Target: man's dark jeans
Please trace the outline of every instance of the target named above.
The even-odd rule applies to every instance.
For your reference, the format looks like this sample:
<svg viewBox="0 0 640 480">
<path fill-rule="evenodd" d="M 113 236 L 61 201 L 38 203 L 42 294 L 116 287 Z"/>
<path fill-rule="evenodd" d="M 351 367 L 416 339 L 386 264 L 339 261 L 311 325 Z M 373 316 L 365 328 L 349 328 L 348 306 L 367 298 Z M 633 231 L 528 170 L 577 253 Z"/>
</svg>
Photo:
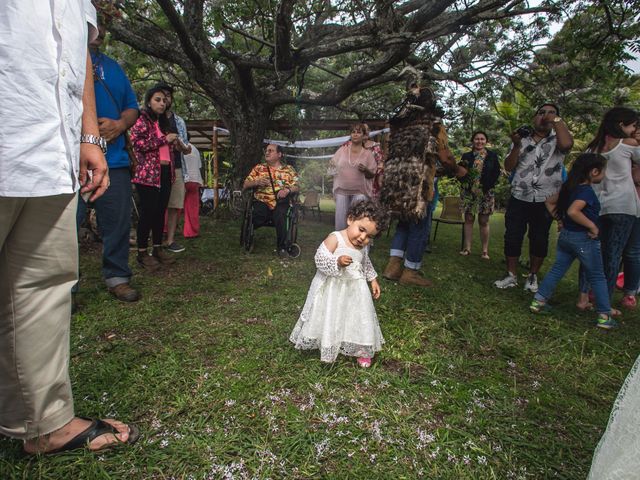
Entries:
<svg viewBox="0 0 640 480">
<path fill-rule="evenodd" d="M 278 201 L 274 210 L 269 209 L 268 205 L 262 202 L 255 200 L 253 202 L 253 224 L 255 228 L 258 228 L 267 225 L 272 222 L 276 229 L 277 241 L 277 246 L 278 250 L 287 249 L 286 238 L 287 233 L 286 218 L 289 206 L 289 198 Z"/>
<path fill-rule="evenodd" d="M 119 284 L 128 283 L 132 274 L 128 264 L 129 252 L 129 242 L 131 223 L 131 206 L 132 190 L 130 174 L 128 167 L 109 170 L 110 180 L 110 186 L 104 194 L 94 204 L 96 211 L 99 233 L 102 239 L 103 247 L 103 264 L 102 271 L 107 287 L 114 287 Z M 78 204 L 77 225 L 80 226 L 86 217 L 86 204 L 80 196 Z"/>
</svg>

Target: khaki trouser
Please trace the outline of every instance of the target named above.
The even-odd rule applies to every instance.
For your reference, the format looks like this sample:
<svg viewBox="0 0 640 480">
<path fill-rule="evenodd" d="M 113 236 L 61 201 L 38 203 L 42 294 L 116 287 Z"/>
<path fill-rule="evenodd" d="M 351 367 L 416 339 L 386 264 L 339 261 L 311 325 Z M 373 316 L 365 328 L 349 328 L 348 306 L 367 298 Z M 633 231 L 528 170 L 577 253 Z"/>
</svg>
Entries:
<svg viewBox="0 0 640 480">
<path fill-rule="evenodd" d="M 77 196 L 71 194 L 45 197 L 27 198 L 0 197 L 0 433 L 15 438 L 26 439 L 49 433 L 60 428 L 73 419 L 74 415 L 71 387 L 68 371 L 69 361 L 69 335 L 71 308 L 71 288 L 77 280 L 78 262 L 76 224 Z"/>
</svg>

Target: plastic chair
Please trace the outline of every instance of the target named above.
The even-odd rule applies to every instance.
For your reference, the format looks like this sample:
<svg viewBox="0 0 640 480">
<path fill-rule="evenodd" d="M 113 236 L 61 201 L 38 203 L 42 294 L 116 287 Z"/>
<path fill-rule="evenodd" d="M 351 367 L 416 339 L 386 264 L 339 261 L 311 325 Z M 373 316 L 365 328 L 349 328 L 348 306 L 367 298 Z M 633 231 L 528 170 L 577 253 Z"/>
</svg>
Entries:
<svg viewBox="0 0 640 480">
<path fill-rule="evenodd" d="M 455 196 L 445 196 L 443 199 L 443 207 L 440 216 L 437 218 L 433 218 L 433 220 L 436 224 L 433 237 L 433 241 L 435 244 L 438 228 L 440 223 L 451 224 L 464 225 L 464 220 L 461 208 L 461 201 L 459 197 Z M 461 250 L 463 247 L 463 237 L 464 231 L 462 227 L 461 232 Z"/>
<path fill-rule="evenodd" d="M 304 217 L 308 209 L 315 216 L 316 210 L 319 217 L 321 217 L 320 204 L 320 200 L 318 192 L 313 191 L 309 191 L 304 194 L 304 200 L 301 206 L 301 210 Z"/>
</svg>

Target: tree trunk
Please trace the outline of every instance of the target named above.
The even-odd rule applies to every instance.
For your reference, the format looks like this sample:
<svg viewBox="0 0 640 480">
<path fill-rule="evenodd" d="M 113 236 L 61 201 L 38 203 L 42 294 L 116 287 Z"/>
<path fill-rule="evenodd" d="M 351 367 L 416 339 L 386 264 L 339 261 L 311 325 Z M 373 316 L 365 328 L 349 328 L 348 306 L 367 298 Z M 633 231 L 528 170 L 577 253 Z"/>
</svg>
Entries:
<svg viewBox="0 0 640 480">
<path fill-rule="evenodd" d="M 264 160 L 264 149 L 263 140 L 266 135 L 267 125 L 272 112 L 258 106 L 245 104 L 243 109 L 237 109 L 223 112 L 219 112 L 227 127 L 230 132 L 230 139 L 232 147 L 232 154 L 234 169 L 234 183 L 241 184 L 254 165 Z"/>
</svg>

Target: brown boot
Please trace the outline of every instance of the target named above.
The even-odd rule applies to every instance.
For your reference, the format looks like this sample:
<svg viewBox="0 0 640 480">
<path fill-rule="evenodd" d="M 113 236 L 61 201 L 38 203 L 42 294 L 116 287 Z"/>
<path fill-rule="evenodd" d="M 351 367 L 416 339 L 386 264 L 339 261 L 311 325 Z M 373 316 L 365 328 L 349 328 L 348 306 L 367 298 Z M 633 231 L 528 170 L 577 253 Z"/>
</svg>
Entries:
<svg viewBox="0 0 640 480">
<path fill-rule="evenodd" d="M 393 281 L 396 281 L 400 279 L 403 272 L 403 258 L 395 256 L 391 256 L 385 269 L 382 276 L 386 279 Z"/>
<path fill-rule="evenodd" d="M 165 247 L 159 247 L 153 246 L 152 256 L 156 258 L 160 263 L 165 264 L 171 264 L 175 263 L 175 259 L 166 251 Z"/>
<path fill-rule="evenodd" d="M 423 277 L 421 273 L 417 270 L 406 268 L 405 267 L 399 280 L 399 284 L 404 285 L 413 285 L 422 287 L 427 288 L 433 286 L 433 282 Z"/>
<path fill-rule="evenodd" d="M 134 289 L 127 283 L 122 283 L 108 289 L 110 293 L 114 295 L 116 299 L 117 299 L 123 302 L 134 302 L 140 300 L 140 295 L 138 291 Z"/>
<path fill-rule="evenodd" d="M 146 270 L 151 272 L 156 270 L 160 267 L 160 263 L 157 258 L 148 255 L 146 251 L 144 252 L 138 252 L 137 259 L 138 263 Z"/>
</svg>

